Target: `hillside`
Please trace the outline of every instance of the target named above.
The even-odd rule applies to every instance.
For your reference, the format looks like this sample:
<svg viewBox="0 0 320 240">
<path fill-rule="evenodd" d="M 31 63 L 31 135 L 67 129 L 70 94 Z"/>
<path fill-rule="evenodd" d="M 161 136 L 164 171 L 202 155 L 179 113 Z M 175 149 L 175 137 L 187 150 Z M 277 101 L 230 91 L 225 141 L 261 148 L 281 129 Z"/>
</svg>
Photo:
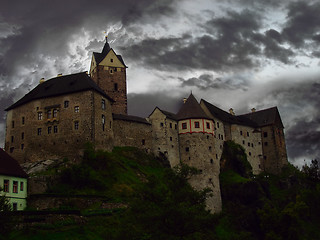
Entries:
<svg viewBox="0 0 320 240">
<path fill-rule="evenodd" d="M 54 174 L 59 177 L 50 187 L 46 196 L 65 196 L 67 200 L 52 212 L 64 210 L 78 211 L 77 216 L 69 215 L 47 222 L 35 222 L 17 231 L 13 231 L 4 239 L 219 239 L 223 240 L 232 239 L 320 239 L 320 218 L 320 192 L 319 169 L 318 164 L 314 161 L 312 166 L 305 167 L 302 172 L 290 165 L 285 169 L 280 176 L 266 175 L 253 176 L 243 148 L 232 142 L 226 142 L 221 161 L 221 173 L 220 177 L 223 203 L 223 212 L 218 215 L 211 215 L 205 208 L 204 199 L 210 192 L 205 190 L 201 192 L 194 191 L 187 182 L 191 174 L 198 174 L 197 170 L 184 166 L 173 170 L 169 168 L 165 159 L 157 159 L 135 148 L 115 148 L 112 153 L 97 151 L 89 147 L 81 163 L 48 171 L 44 174 Z M 74 195 L 88 200 L 93 196 L 98 196 L 99 201 L 83 205 L 73 199 Z"/>
</svg>

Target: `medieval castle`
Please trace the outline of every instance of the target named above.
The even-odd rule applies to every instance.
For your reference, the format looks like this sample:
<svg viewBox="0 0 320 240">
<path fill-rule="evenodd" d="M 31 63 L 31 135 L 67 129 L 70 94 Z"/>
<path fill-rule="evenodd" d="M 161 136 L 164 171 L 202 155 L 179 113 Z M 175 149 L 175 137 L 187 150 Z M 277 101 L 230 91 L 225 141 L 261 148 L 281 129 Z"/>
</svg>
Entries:
<svg viewBox="0 0 320 240">
<path fill-rule="evenodd" d="M 44 159 L 73 158 L 81 155 L 86 142 L 92 142 L 96 148 L 110 151 L 115 146 L 133 146 L 158 155 L 165 155 L 173 168 L 181 162 L 197 168 L 201 173 L 190 180 L 191 185 L 196 189 L 211 188 L 214 195 L 207 200 L 207 206 L 214 212 L 219 212 L 221 208 L 221 201 L 219 180 L 220 162 L 224 141 L 231 140 L 243 146 L 255 175 L 263 171 L 277 174 L 287 162 L 286 148 L 282 122 L 277 107 L 257 111 L 253 108 L 250 113 L 236 116 L 231 108 L 229 113 L 224 111 L 204 100 L 199 103 L 192 94 L 186 99 L 177 114 L 171 113 L 156 107 L 147 119 L 143 118 L 127 115 L 126 66 L 123 59 L 109 45 L 107 40 L 101 53 L 93 53 L 89 75 L 85 72 L 68 75 L 60 75 L 47 81 L 41 79 L 39 85 L 15 103 L 7 108 L 7 116 L 5 146 L 5 151 L 21 163 L 39 161 Z"/>
</svg>

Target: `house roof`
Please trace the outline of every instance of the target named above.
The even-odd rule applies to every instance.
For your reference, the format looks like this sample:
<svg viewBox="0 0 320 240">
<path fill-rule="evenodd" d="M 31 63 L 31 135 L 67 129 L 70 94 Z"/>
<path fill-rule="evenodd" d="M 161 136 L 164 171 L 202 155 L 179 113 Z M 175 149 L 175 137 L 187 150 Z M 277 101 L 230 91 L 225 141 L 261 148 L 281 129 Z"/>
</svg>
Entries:
<svg viewBox="0 0 320 240">
<path fill-rule="evenodd" d="M 214 116 L 225 122 L 232 124 L 245 125 L 245 126 L 256 127 L 260 127 L 273 124 L 279 124 L 282 128 L 283 126 L 277 107 L 274 107 L 258 111 L 245 114 L 236 116 L 224 111 L 217 107 L 202 99 L 203 100 L 201 100 L 213 116 Z"/>
<path fill-rule="evenodd" d="M 175 121 L 177 121 L 177 117 L 176 114 L 166 111 L 163 110 L 158 107 L 155 107 L 155 108 L 149 116 L 149 117 L 153 114 L 156 109 L 157 109 L 166 116 L 166 117 Z"/>
<path fill-rule="evenodd" d="M 176 117 L 178 120 L 191 119 L 211 119 L 203 110 L 195 98 L 191 93 L 187 100 L 182 106 L 176 116 Z"/>
<path fill-rule="evenodd" d="M 6 111 L 17 107 L 29 102 L 33 100 L 62 95 L 90 90 L 96 91 L 106 98 L 113 102 L 115 101 L 110 97 L 98 86 L 96 84 L 84 71 L 80 73 L 72 74 L 53 78 L 42 83 L 37 86 L 23 97 L 15 103 L 6 109 Z"/>
<path fill-rule="evenodd" d="M 271 108 L 270 108 L 242 115 L 238 116 L 240 117 L 248 119 L 251 121 L 255 122 L 259 127 L 275 124 L 279 124 L 281 128 L 283 125 L 277 107 L 273 107 Z"/>
<path fill-rule="evenodd" d="M 28 176 L 24 170 L 21 167 L 18 162 L 14 159 L 7 153 L 2 149 L 0 147 L 0 175 L 14 176 L 17 177 L 27 178 Z"/>
<path fill-rule="evenodd" d="M 97 64 L 99 64 L 107 55 L 111 50 L 114 51 L 110 46 L 108 42 L 108 40 L 106 36 L 106 41 L 102 51 L 101 53 L 95 52 L 93 52 L 93 55 Z M 128 67 L 125 64 L 123 59 L 121 55 L 117 55 L 116 53 L 116 55 L 121 63 L 126 67 Z"/>
<path fill-rule="evenodd" d="M 144 124 L 151 125 L 151 123 L 150 123 L 144 118 L 143 118 L 136 116 L 128 115 L 118 114 L 114 114 L 113 112 L 113 118 L 114 120 L 118 120 L 134 122 L 142 123 Z"/>
</svg>

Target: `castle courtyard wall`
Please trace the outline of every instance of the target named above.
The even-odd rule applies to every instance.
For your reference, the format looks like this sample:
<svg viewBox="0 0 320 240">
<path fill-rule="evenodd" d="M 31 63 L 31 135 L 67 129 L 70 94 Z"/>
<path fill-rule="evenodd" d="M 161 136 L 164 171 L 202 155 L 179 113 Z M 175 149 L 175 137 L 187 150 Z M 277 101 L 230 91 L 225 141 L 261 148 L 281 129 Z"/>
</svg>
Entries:
<svg viewBox="0 0 320 240">
<path fill-rule="evenodd" d="M 152 128 L 151 124 L 131 121 L 121 120 L 115 119 L 113 120 L 114 140 L 114 145 L 117 146 L 129 146 L 136 147 L 141 149 L 145 149 L 147 153 L 151 152 L 152 146 Z"/>
</svg>

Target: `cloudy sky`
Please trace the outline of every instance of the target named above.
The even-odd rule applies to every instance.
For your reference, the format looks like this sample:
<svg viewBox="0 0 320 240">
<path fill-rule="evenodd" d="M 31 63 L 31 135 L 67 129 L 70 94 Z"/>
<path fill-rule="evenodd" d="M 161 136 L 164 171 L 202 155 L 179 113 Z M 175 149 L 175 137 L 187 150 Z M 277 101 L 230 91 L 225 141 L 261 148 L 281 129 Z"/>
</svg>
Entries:
<svg viewBox="0 0 320 240">
<path fill-rule="evenodd" d="M 298 165 L 320 156 L 320 106 L 319 102 L 320 92 L 320 1 L 260 0 L 152 0 L 120 0 L 116 1 L 104 0 L 59 0 L 43 1 L 39 0 L 17 1 L 2 0 L 0 11 L 0 147 L 3 146 L 5 129 L 5 109 L 37 85 L 42 77 L 46 79 L 54 77 L 59 73 L 68 74 L 89 70 L 91 56 L 93 51 L 101 52 L 105 39 L 104 31 L 108 33 L 109 42 L 118 54 L 122 55 L 127 66 L 129 113 L 141 116 L 148 116 L 156 105 L 168 111 L 176 112 L 182 98 L 188 96 L 191 90 L 198 100 L 202 98 L 227 111 L 231 106 L 237 114 L 247 113 L 254 106 L 257 110 L 274 106 L 278 106 L 285 128 L 288 155 L 291 162 Z"/>
</svg>

